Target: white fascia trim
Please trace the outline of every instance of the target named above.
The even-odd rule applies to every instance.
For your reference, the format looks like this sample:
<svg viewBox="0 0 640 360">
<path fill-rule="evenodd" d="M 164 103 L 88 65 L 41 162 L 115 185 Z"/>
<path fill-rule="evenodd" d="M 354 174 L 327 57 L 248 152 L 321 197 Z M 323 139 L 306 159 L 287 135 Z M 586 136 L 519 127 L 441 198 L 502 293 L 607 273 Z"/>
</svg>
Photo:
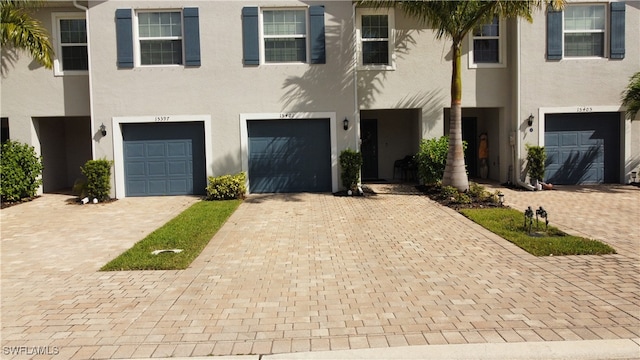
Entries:
<svg viewBox="0 0 640 360">
<path fill-rule="evenodd" d="M 135 123 L 168 123 L 191 122 L 203 122 L 204 127 L 205 155 L 206 177 L 213 176 L 212 167 L 208 165 L 213 162 L 213 147 L 211 139 L 212 129 L 210 115 L 171 115 L 161 114 L 159 115 L 119 117 L 112 117 L 112 128 L 114 160 L 115 192 L 117 198 L 123 198 L 126 196 L 125 185 L 125 178 L 122 127 L 122 124 Z"/>
<path fill-rule="evenodd" d="M 545 146 L 544 139 L 545 132 L 546 114 L 569 113 L 582 113 L 605 112 L 622 112 L 625 110 L 619 105 L 576 105 L 578 106 L 562 107 L 542 107 L 538 109 L 538 119 L 539 123 L 538 128 L 538 146 Z"/>
<path fill-rule="evenodd" d="M 330 123 L 331 160 L 332 192 L 338 192 L 338 152 L 337 148 L 336 121 L 337 117 L 335 112 L 298 112 L 294 113 L 244 113 L 240 114 L 240 139 L 242 163 L 242 170 L 248 174 L 249 165 L 248 162 L 248 135 L 247 120 L 261 120 L 265 121 L 274 120 L 298 120 L 303 121 L 309 119 L 329 119 Z M 249 176 L 247 176 L 247 188 L 249 193 L 251 189 L 249 181 Z"/>
<path fill-rule="evenodd" d="M 87 76 L 90 72 L 87 70 L 70 70 L 64 71 L 61 62 L 62 47 L 59 28 L 59 21 L 63 19 L 83 19 L 86 21 L 86 12 L 54 12 L 51 14 L 52 18 L 52 45 L 55 50 L 54 63 L 54 76 L 82 75 Z M 88 26 L 88 22 L 86 22 L 87 30 L 87 50 L 88 48 L 89 37 Z"/>
</svg>

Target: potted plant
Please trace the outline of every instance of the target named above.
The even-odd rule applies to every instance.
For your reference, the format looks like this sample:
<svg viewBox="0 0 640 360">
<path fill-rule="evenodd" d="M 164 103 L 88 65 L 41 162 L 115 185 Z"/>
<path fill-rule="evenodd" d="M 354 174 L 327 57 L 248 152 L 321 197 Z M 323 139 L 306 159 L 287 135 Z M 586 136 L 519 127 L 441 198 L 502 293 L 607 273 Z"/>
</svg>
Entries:
<svg viewBox="0 0 640 360">
<path fill-rule="evenodd" d="M 527 162 L 528 172 L 532 185 L 538 190 L 540 190 L 542 186 L 541 184 L 543 180 L 545 173 L 545 167 L 546 155 L 544 147 L 540 146 L 535 146 L 527 145 Z"/>
</svg>

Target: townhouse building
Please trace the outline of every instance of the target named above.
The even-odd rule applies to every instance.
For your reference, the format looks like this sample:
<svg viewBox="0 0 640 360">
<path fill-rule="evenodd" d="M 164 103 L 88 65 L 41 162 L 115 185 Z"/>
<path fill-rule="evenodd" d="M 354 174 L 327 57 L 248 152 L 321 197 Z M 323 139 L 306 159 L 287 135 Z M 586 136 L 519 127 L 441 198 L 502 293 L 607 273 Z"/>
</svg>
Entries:
<svg viewBox="0 0 640 360">
<path fill-rule="evenodd" d="M 81 175 L 79 168 L 89 159 L 113 159 L 112 195 L 116 197 L 205 193 L 206 177 L 247 171 L 250 192 L 338 191 L 340 187 L 338 156 L 347 147 L 363 152 L 363 180 L 396 180 L 394 161 L 417 152 L 421 140 L 448 134 L 451 67 L 450 42 L 436 39 L 431 27 L 396 9 L 377 10 L 357 7 L 350 1 L 258 0 L 214 1 L 120 1 L 55 1 L 35 13 L 50 31 L 57 54 L 53 71 L 40 67 L 25 54 L 3 48 L 1 107 L 3 136 L 31 144 L 44 159 L 43 192 L 52 192 L 71 187 Z M 546 146 L 548 157 L 547 181 L 559 184 L 626 183 L 640 164 L 640 121 L 629 120 L 621 103 L 621 94 L 632 74 L 640 70 L 640 2 L 570 1 L 563 11 L 537 11 L 532 24 L 522 19 L 496 19 L 471 33 L 463 48 L 463 138 L 469 143 L 466 156 L 470 177 L 479 177 L 478 147 L 480 134 L 488 135 L 488 178 L 502 182 L 525 182 L 526 144 Z"/>
</svg>

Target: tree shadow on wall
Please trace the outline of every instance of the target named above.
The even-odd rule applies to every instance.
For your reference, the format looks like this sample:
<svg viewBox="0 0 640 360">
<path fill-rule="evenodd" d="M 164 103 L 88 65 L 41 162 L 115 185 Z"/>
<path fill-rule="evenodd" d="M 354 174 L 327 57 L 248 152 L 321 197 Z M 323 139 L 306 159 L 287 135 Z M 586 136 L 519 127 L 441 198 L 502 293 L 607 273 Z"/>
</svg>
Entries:
<svg viewBox="0 0 640 360">
<path fill-rule="evenodd" d="M 284 112 L 319 110 L 327 106 L 317 102 L 318 100 L 333 97 L 342 101 L 354 94 L 354 75 L 353 71 L 356 64 L 357 41 L 353 32 L 353 25 L 350 17 L 341 19 L 339 24 L 325 26 L 325 46 L 327 53 L 327 63 L 320 65 L 309 65 L 307 70 L 302 76 L 289 76 L 284 82 L 282 86 L 284 93 L 281 98 L 282 107 Z M 374 103 L 375 98 L 382 90 L 387 71 L 359 71 L 358 76 L 358 100 L 360 108 L 367 108 Z M 395 51 L 396 57 L 401 58 L 407 54 L 416 43 L 411 31 L 397 30 L 395 34 Z M 326 80 L 331 79 L 335 81 Z"/>
<path fill-rule="evenodd" d="M 589 181 L 589 176 L 590 170 L 595 159 L 599 157 L 601 153 L 601 149 L 597 146 L 593 146 L 586 152 L 580 152 L 572 153 L 546 181 L 553 184 L 579 184 L 585 181 Z M 544 166 L 548 168 L 552 164 L 557 162 L 556 155 L 552 155 L 547 158 Z"/>
</svg>

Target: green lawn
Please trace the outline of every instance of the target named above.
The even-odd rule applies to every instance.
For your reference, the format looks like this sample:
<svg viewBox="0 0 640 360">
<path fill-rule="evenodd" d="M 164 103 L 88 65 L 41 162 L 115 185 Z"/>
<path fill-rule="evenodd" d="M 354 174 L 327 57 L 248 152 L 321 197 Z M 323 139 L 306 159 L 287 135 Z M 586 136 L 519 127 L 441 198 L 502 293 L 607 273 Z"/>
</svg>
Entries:
<svg viewBox="0 0 640 360">
<path fill-rule="evenodd" d="M 536 256 L 578 255 L 593 254 L 608 254 L 615 253 L 614 249 L 609 246 L 598 241 L 566 234 L 551 225 L 546 232 L 544 222 L 540 220 L 540 226 L 535 237 L 530 235 L 524 230 L 524 213 L 510 208 L 485 208 L 483 209 L 461 209 L 461 213 L 470 219 L 496 234 L 513 243 L 528 252 Z M 534 218 L 532 231 L 536 233 L 536 223 Z"/>
<path fill-rule="evenodd" d="M 104 266 L 101 270 L 106 271 L 131 270 L 159 270 L 186 269 L 205 247 L 213 236 L 240 204 L 241 200 L 228 200 L 226 201 L 201 201 L 196 203 L 155 231 L 137 243 L 131 248 Z M 162 249 L 184 249 L 179 253 L 163 253 L 153 256 L 152 251 Z"/>
</svg>

